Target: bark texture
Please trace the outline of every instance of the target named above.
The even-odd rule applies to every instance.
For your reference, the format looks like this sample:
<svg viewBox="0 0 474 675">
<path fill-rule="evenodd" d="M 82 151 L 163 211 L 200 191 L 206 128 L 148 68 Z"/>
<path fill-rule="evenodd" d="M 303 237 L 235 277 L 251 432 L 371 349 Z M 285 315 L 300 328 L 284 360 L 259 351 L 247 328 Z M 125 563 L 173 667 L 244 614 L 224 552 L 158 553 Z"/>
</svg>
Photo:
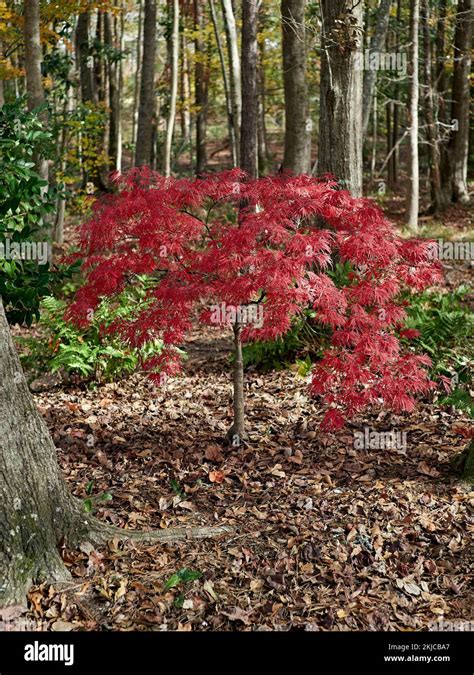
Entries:
<svg viewBox="0 0 474 675">
<path fill-rule="evenodd" d="M 135 155 L 135 165 L 138 166 L 152 163 L 153 121 L 155 106 L 155 74 L 157 5 L 156 0 L 145 0 L 144 9 L 143 40 L 143 48 L 141 74 L 140 94 L 136 148 Z"/>
<path fill-rule="evenodd" d="M 459 0 L 457 12 L 456 25 L 454 40 L 454 65 L 452 89 L 452 112 L 451 117 L 455 127 L 452 132 L 448 153 L 451 158 L 452 194 L 453 201 L 464 203 L 469 202 L 469 195 L 467 183 L 467 176 L 469 145 L 469 117 L 470 95 L 470 80 L 472 37 L 473 13 L 474 0 Z"/>
<path fill-rule="evenodd" d="M 242 117 L 241 130 L 240 167 L 252 177 L 257 177 L 258 157 L 258 58 L 257 29 L 258 7 L 257 0 L 242 0 L 242 54 L 241 58 L 242 68 Z"/>
<path fill-rule="evenodd" d="M 0 605 L 22 603 L 27 588 L 33 579 L 48 578 L 59 580 L 67 578 L 67 572 L 58 553 L 58 545 L 61 539 L 74 540 L 80 531 L 81 518 L 86 520 L 76 501 L 69 493 L 58 466 L 55 448 L 44 422 L 36 408 L 25 379 L 13 344 L 2 304 L 0 300 L 0 522 Z"/>
<path fill-rule="evenodd" d="M 89 51 L 89 41 L 90 19 L 88 13 L 80 13 L 76 29 L 76 51 L 78 59 L 78 64 L 80 76 L 80 81 L 81 99 L 83 103 L 92 102 L 97 102 L 97 94 L 94 79 L 94 71 L 91 63 Z"/>
<path fill-rule="evenodd" d="M 240 161 L 240 135 L 241 121 L 242 101 L 241 70 L 235 17 L 232 2 L 232 0 L 221 0 L 222 7 L 224 18 L 229 64 L 229 84 L 231 101 L 232 117 L 236 148 L 236 164 L 238 165 Z"/>
<path fill-rule="evenodd" d="M 363 2 L 354 3 L 349 0 L 322 0 L 322 40 L 318 170 L 319 174 L 332 173 L 356 198 L 362 194 L 362 98 L 361 33 L 363 18 Z"/>
<path fill-rule="evenodd" d="M 407 223 L 408 227 L 412 232 L 416 232 L 418 228 L 419 194 L 419 167 L 418 144 L 418 116 L 419 94 L 419 77 L 418 73 L 419 53 L 419 28 L 420 6 L 419 0 L 410 0 L 410 49 L 408 69 L 408 73 L 410 78 L 408 118 L 409 128 L 410 150 L 410 182 L 407 209 Z"/>
<path fill-rule="evenodd" d="M 282 0 L 281 5 L 283 69 L 285 101 L 285 135 L 283 168 L 291 171 L 296 174 L 310 173 L 311 126 L 311 119 L 309 113 L 308 92 L 306 70 L 306 45 L 305 14 L 306 0 Z"/>
<path fill-rule="evenodd" d="M 44 104 L 45 100 L 41 69 L 42 61 L 42 51 L 40 35 L 40 7 L 39 0 L 25 0 L 24 7 L 24 25 L 25 59 L 26 88 L 28 96 L 28 106 L 29 110 L 33 110 Z M 45 158 L 34 157 L 40 175 L 43 180 L 48 180 L 49 170 L 48 162 Z M 47 123 L 47 111 L 41 112 L 41 120 L 45 126 Z"/>
<path fill-rule="evenodd" d="M 195 99 L 197 111 L 196 116 L 196 175 L 201 175 L 205 172 L 207 163 L 206 140 L 207 96 L 207 67 L 206 63 L 207 59 L 205 46 L 202 35 L 203 27 L 203 9 L 200 0 L 194 0 L 194 14 L 196 35 L 195 42 L 195 52 L 197 56 L 195 67 Z"/>
</svg>

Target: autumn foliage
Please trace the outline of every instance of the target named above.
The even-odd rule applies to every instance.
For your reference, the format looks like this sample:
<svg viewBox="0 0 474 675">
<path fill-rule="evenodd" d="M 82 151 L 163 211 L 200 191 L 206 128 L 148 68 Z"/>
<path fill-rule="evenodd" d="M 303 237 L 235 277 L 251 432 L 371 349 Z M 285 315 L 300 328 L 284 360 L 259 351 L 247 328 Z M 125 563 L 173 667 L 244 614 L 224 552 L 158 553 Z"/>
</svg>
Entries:
<svg viewBox="0 0 474 675">
<path fill-rule="evenodd" d="M 223 303 L 227 306 L 247 307 L 255 303 L 263 307 L 263 323 L 244 325 L 242 341 L 269 340 L 286 333 L 294 317 L 310 306 L 316 310 L 318 321 L 331 328 L 331 346 L 313 369 L 311 392 L 325 403 L 325 428 L 340 428 L 347 418 L 373 404 L 382 404 L 397 412 L 412 410 L 415 395 L 426 393 L 433 386 L 427 375 L 428 358 L 402 349 L 400 339 L 405 313 L 399 294 L 406 288 L 419 290 L 433 283 L 439 274 L 437 265 L 429 260 L 429 242 L 402 240 L 377 206 L 369 199 L 356 199 L 330 179 L 280 175 L 251 181 L 238 169 L 194 180 L 165 178 L 144 168 L 116 177 L 117 192 L 97 202 L 92 218 L 82 226 L 80 245 L 87 281 L 78 293 L 69 313 L 78 324 L 86 323 L 102 297 L 117 294 L 143 274 L 156 281 L 147 292 L 147 302 L 138 315 L 130 319 L 115 322 L 108 330 L 119 332 L 132 346 L 139 347 L 158 337 L 164 341 L 164 352 L 143 364 L 153 377 L 178 373 L 180 366 L 179 349 L 198 310 L 201 321 L 210 323 L 212 306 Z M 344 283 L 337 286 L 330 275 L 336 263 L 343 263 L 349 271 Z"/>
</svg>

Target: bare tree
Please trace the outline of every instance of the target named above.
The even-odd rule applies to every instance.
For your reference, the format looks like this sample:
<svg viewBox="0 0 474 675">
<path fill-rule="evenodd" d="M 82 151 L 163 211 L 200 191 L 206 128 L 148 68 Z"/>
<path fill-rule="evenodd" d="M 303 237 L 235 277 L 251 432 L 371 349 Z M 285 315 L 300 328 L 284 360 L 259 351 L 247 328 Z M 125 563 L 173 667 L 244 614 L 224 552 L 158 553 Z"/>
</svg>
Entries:
<svg viewBox="0 0 474 675">
<path fill-rule="evenodd" d="M 363 21 L 363 2 L 352 2 L 352 0 L 321 0 L 322 26 L 319 143 L 318 173 L 331 173 L 349 189 L 354 196 L 360 196 L 362 192 L 362 96 L 361 37 Z"/>
<path fill-rule="evenodd" d="M 410 184 L 408 197 L 407 218 L 407 223 L 408 227 L 412 232 L 416 232 L 418 228 L 419 196 L 419 167 L 418 144 L 418 120 L 419 86 L 418 66 L 419 58 L 419 32 L 420 0 L 410 0 L 410 50 L 408 71 L 410 79 L 408 116 L 410 145 Z"/>
<path fill-rule="evenodd" d="M 381 0 L 377 12 L 374 32 L 371 38 L 369 49 L 370 53 L 378 53 L 382 51 L 385 43 L 391 8 L 392 0 Z M 363 114 L 362 125 L 364 138 L 366 136 L 372 104 L 372 99 L 377 75 L 377 71 L 370 68 L 364 71 L 363 86 Z"/>
<path fill-rule="evenodd" d="M 141 72 L 140 95 L 136 146 L 135 155 L 135 165 L 138 166 L 151 163 L 153 139 L 153 119 L 155 107 L 155 66 L 157 29 L 156 31 L 157 11 L 156 0 L 145 0 L 144 7 L 143 48 Z"/>
<path fill-rule="evenodd" d="M 310 172 L 311 130 L 311 119 L 309 113 L 308 90 L 306 72 L 306 43 L 305 14 L 306 0 L 282 0 L 281 5 L 282 37 L 283 69 L 285 100 L 285 136 L 283 168 L 291 170 L 294 174 L 301 174 Z"/>
</svg>

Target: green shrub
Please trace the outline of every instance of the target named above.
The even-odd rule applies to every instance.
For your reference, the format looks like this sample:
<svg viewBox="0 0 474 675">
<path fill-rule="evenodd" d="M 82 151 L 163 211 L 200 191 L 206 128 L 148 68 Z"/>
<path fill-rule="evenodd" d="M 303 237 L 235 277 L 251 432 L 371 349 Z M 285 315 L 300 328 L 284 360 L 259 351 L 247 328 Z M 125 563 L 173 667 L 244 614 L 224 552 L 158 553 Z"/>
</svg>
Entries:
<svg viewBox="0 0 474 675">
<path fill-rule="evenodd" d="M 406 327 L 420 331 L 419 337 L 409 343 L 420 351 L 427 353 L 432 360 L 431 376 L 435 379 L 442 377 L 450 379 L 452 384 L 452 391 L 441 399 L 441 403 L 454 406 L 467 412 L 472 415 L 474 411 L 474 400 L 470 393 L 472 385 L 472 367 L 474 360 L 474 316 L 465 299 L 470 290 L 467 286 L 462 286 L 452 292 L 445 292 L 437 290 L 426 291 L 409 297 L 408 302 Z"/>
<path fill-rule="evenodd" d="M 19 342 L 24 348 L 21 358 L 26 369 L 35 372 L 45 371 L 56 372 L 61 370 L 71 375 L 78 375 L 89 380 L 102 381 L 111 381 L 131 374 L 136 370 L 142 359 L 159 354 L 162 348 L 162 343 L 159 339 L 148 343 L 140 350 L 132 348 L 117 337 L 103 332 L 102 327 L 108 327 L 118 316 L 132 319 L 139 308 L 143 307 L 145 291 L 143 287 L 126 290 L 114 301 L 104 300 L 95 313 L 89 326 L 85 329 L 78 328 L 63 318 L 67 305 L 66 301 L 51 296 L 43 299 L 41 303 L 41 316 L 39 328 L 44 338 L 39 340 L 33 337 L 19 338 Z"/>
</svg>

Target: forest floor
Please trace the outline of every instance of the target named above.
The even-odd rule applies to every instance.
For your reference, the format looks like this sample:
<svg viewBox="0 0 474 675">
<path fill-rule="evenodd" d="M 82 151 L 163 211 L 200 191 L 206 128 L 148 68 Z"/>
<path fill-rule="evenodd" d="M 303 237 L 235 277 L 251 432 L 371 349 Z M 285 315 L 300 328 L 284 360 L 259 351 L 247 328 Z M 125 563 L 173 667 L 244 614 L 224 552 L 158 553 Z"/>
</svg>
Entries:
<svg viewBox="0 0 474 675">
<path fill-rule="evenodd" d="M 460 483 L 450 463 L 467 443 L 455 430 L 467 422 L 461 413 L 438 406 L 436 399 L 421 403 L 413 414 L 395 415 L 386 412 L 357 418 L 340 433 L 323 433 L 317 429 L 322 413 L 308 395 L 306 381 L 292 370 L 245 375 L 249 440 L 242 448 L 228 448 L 221 442 L 231 421 L 230 335 L 213 328 L 195 328 L 187 344 L 188 356 L 183 375 L 158 388 L 140 374 L 120 382 L 95 387 L 65 385 L 37 393 L 35 398 L 58 447 L 60 463 L 73 494 L 86 501 L 92 488 L 97 517 L 125 528 L 136 529 L 228 525 L 233 532 L 215 538 L 168 544 L 112 541 L 97 550 L 86 544 L 76 551 L 62 550 L 73 580 L 67 588 L 44 584 L 30 590 L 28 618 L 39 630 L 411 630 L 425 630 L 437 620 L 474 620 L 472 537 L 473 492 Z M 360 451 L 354 447 L 354 431 L 365 429 L 407 431 L 406 449 Z M 472 278 L 472 269 L 465 264 L 446 266 L 447 286 L 454 287 Z M 109 501 L 100 501 L 102 492 L 112 495 Z"/>
</svg>

